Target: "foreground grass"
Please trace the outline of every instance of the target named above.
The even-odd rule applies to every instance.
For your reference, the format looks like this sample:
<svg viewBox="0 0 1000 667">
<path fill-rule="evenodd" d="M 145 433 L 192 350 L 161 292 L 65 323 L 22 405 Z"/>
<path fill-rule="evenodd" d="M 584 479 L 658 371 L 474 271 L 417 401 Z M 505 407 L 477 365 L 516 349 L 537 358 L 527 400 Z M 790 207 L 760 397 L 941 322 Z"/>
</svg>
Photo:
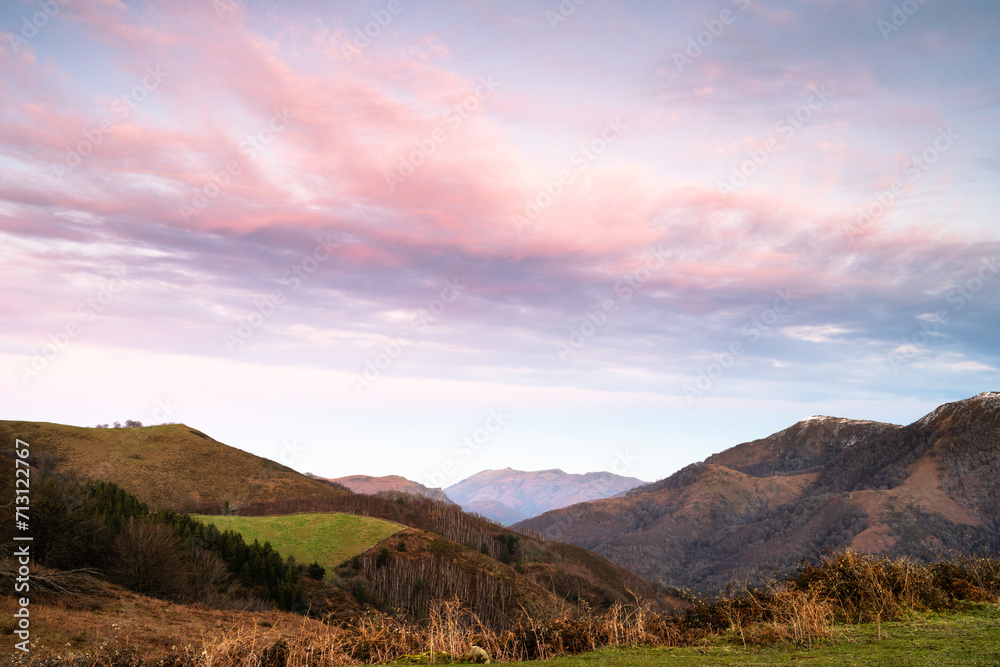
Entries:
<svg viewBox="0 0 1000 667">
<path fill-rule="evenodd" d="M 334 567 L 346 560 L 361 553 L 402 529 L 401 525 L 391 522 L 358 515 L 326 513 L 254 517 L 198 515 L 194 517 L 206 523 L 215 524 L 220 531 L 233 530 L 241 533 L 247 542 L 258 540 L 262 543 L 268 540 L 273 547 L 284 555 L 292 555 L 300 563 L 307 564 L 316 561 L 327 568 L 328 578 Z"/>
<path fill-rule="evenodd" d="M 907 618 L 889 623 L 835 626 L 835 638 L 814 643 L 811 648 L 782 643 L 763 647 L 751 645 L 745 649 L 737 634 L 713 638 L 703 646 L 676 648 L 626 649 L 606 649 L 581 655 L 560 657 L 543 663 L 555 667 L 623 667 L 665 665 L 688 667 L 711 665 L 729 666 L 772 665 L 808 665 L 818 667 L 838 665 L 876 665 L 884 667 L 912 667 L 930 665 L 994 666 L 1000 664 L 1000 606 L 989 604 L 968 604 L 956 611 L 911 613 Z M 513 663 L 539 665 L 539 662 Z"/>
</svg>

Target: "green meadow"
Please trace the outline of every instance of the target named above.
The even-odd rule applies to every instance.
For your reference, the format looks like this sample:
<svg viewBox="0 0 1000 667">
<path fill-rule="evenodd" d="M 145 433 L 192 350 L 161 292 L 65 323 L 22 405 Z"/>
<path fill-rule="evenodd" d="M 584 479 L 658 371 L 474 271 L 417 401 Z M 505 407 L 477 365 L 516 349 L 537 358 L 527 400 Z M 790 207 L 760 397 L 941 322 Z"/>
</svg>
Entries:
<svg viewBox="0 0 1000 667">
<path fill-rule="evenodd" d="M 277 516 L 247 517 L 237 516 L 199 515 L 194 517 L 204 522 L 214 524 L 220 531 L 233 530 L 241 533 L 247 542 L 258 540 L 262 543 L 267 541 L 284 556 L 292 555 L 299 563 L 308 564 L 316 561 L 327 568 L 328 576 L 332 569 L 344 561 L 364 551 L 403 528 L 398 524 L 384 520 L 349 514 L 329 513 L 314 513 Z"/>
</svg>

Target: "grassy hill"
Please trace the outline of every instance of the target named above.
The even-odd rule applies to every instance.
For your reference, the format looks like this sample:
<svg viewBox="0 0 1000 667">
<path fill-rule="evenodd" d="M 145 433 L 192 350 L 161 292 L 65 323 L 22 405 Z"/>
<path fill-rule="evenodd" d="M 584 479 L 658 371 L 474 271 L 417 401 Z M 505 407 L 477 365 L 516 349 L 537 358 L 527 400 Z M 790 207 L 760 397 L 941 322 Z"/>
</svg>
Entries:
<svg viewBox="0 0 1000 667">
<path fill-rule="evenodd" d="M 229 502 L 234 507 L 253 501 L 338 496 L 347 493 L 312 479 L 278 463 L 223 444 L 202 433 L 183 424 L 113 429 L 76 427 L 42 422 L 0 421 L 0 442 L 13 442 L 16 437 L 30 443 L 34 457 L 54 472 L 68 477 L 97 479 L 114 482 L 154 508 L 167 508 L 193 512 L 202 504 Z"/>
<path fill-rule="evenodd" d="M 204 522 L 214 524 L 220 531 L 233 530 L 241 533 L 247 542 L 258 540 L 262 543 L 267 541 L 285 556 L 293 555 L 299 563 L 306 564 L 316 561 L 327 568 L 329 580 L 333 568 L 345 560 L 362 553 L 386 538 L 403 529 L 402 525 L 374 518 L 344 514 L 295 514 L 291 515 L 265 517 L 211 516 L 200 515 L 195 517 Z"/>
<path fill-rule="evenodd" d="M 241 509 L 243 515 L 278 515 L 293 512 L 337 512 L 376 517 L 442 536 L 453 542 L 518 569 L 518 573 L 564 600 L 583 601 L 593 607 L 606 606 L 610 602 L 633 603 L 636 595 L 665 609 L 675 607 L 682 603 L 671 591 L 656 585 L 594 553 L 555 541 L 541 539 L 530 534 L 516 533 L 487 519 L 463 512 L 460 507 L 437 502 L 420 496 L 389 497 L 362 495 L 351 495 L 334 498 L 297 503 L 254 503 Z"/>
<path fill-rule="evenodd" d="M 444 540 L 456 545 L 445 554 L 440 549 L 419 566 L 431 569 L 408 580 L 410 585 L 423 587 L 419 595 L 402 594 L 397 583 L 376 576 L 365 582 L 366 597 L 387 610 L 399 605 L 418 615 L 427 611 L 428 601 L 445 598 L 461 588 L 491 591 L 497 601 L 512 601 L 484 615 L 504 624 L 519 604 L 550 616 L 569 603 L 585 602 L 594 608 L 634 601 L 636 595 L 667 609 L 682 603 L 662 587 L 656 586 L 590 552 L 526 535 L 515 535 L 498 524 L 462 512 L 461 508 L 419 496 L 384 497 L 355 494 L 301 474 L 279 464 L 223 444 L 183 424 L 117 429 L 82 428 L 45 423 L 4 421 L 0 423 L 0 438 L 30 441 L 35 465 L 70 478 L 90 478 L 113 482 L 151 506 L 201 514 L 221 529 L 234 528 L 248 540 L 266 541 L 283 554 L 306 564 L 315 560 L 327 567 L 328 579 L 336 565 L 371 548 L 404 525 L 428 534 L 416 539 L 420 544 Z M 236 516 L 220 516 L 226 501 Z M 403 572 L 406 558 L 400 558 L 395 569 Z M 380 545 L 370 560 L 374 563 L 382 549 Z M 354 594 L 354 581 L 345 590 Z"/>
</svg>

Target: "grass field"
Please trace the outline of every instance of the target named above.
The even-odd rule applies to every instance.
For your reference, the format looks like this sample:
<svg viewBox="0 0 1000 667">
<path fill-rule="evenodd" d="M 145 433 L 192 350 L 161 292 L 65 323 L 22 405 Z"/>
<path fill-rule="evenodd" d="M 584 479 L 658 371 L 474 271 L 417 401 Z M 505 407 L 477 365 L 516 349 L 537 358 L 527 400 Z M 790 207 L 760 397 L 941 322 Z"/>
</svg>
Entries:
<svg viewBox="0 0 1000 667">
<path fill-rule="evenodd" d="M 334 567 L 402 529 L 401 525 L 384 520 L 349 514 L 297 514 L 293 515 L 254 517 L 194 515 L 202 522 L 215 524 L 220 531 L 233 530 L 240 532 L 248 543 L 256 539 L 262 543 L 267 541 L 284 556 L 292 555 L 299 563 L 308 564 L 317 561 L 327 569 L 328 577 Z"/>
<path fill-rule="evenodd" d="M 840 626 L 835 629 L 836 637 L 807 647 L 785 644 L 744 648 L 736 636 L 715 639 L 711 644 L 701 647 L 642 649 L 610 649 L 574 656 L 556 658 L 543 663 L 552 667 L 638 667 L 660 665 L 687 667 L 713 665 L 738 667 L 761 666 L 808 665 L 813 667 L 869 665 L 887 667 L 948 666 L 994 666 L 1000 664 L 1000 606 L 988 604 L 968 604 L 962 610 L 943 613 L 913 613 L 907 619 L 888 623 Z M 515 664 L 543 664 L 532 662 Z"/>
</svg>

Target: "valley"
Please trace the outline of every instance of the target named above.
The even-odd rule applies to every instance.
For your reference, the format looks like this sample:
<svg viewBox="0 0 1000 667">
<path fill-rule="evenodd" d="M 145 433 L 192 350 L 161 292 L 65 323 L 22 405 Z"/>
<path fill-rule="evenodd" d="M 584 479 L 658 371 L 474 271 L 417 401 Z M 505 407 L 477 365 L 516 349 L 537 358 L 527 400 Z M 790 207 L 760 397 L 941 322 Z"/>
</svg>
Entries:
<svg viewBox="0 0 1000 667">
<path fill-rule="evenodd" d="M 350 654 L 357 638 L 374 631 L 386 647 L 355 659 L 375 662 L 428 646 L 427 627 L 450 627 L 450 653 L 472 644 L 471 628 L 480 627 L 498 657 L 548 657 L 585 650 L 569 636 L 588 636 L 586 647 L 633 646 L 640 639 L 664 646 L 732 646 L 732 613 L 748 599 L 769 600 L 774 609 L 746 621 L 759 631 L 783 633 L 794 626 L 780 620 L 804 603 L 803 591 L 828 596 L 818 582 L 846 564 L 868 577 L 894 577 L 899 568 L 918 568 L 906 580 L 926 580 L 930 588 L 900 600 L 885 620 L 899 619 L 904 610 L 951 609 L 960 602 L 994 603 L 1000 590 L 1000 569 L 992 558 L 1000 547 L 1000 503 L 994 483 L 1000 472 L 1000 394 L 989 392 L 940 407 L 908 426 L 816 416 L 760 440 L 742 443 L 654 483 L 605 474 L 569 475 L 561 471 L 486 471 L 445 490 L 429 489 L 401 477 L 326 479 L 307 475 L 226 445 L 182 424 L 123 429 L 92 429 L 33 422 L 0 421 L 0 438 L 31 440 L 35 576 L 32 601 L 39 650 L 46 655 L 90 655 L 101 644 L 184 661 L 174 648 L 203 644 L 221 656 L 262 646 L 322 637 Z M 510 527 L 459 507 L 488 498 L 523 513 L 589 496 L 598 496 L 534 515 Z M 822 602 L 823 627 L 811 638 L 836 653 L 839 639 L 868 631 L 850 624 L 834 631 L 840 600 Z M 568 658 L 568 665 L 595 659 L 645 661 L 666 654 L 682 659 L 687 648 L 668 648 L 647 652 Z M 388 642 L 394 628 L 411 628 L 416 644 Z M 0 597 L 0 622 L 11 623 L 15 599 Z M 12 498 L 13 460 L 4 455 L 2 481 Z M 157 569 L 152 579 L 135 578 L 138 563 Z M 13 520 L 0 522 L 3 543 L 11 544 Z M 543 646 L 527 640 L 541 631 L 552 638 Z M 150 621 L 141 627 L 130 620 L 137 609 Z M 620 639 L 606 635 L 608 623 L 619 624 Z M 346 483 L 365 485 L 371 493 L 354 493 Z M 503 635 L 522 638 L 509 646 L 498 643 Z M 325 627 L 340 626 L 335 641 Z M 736 592 L 714 597 L 734 583 Z M 12 582 L 9 564 L 0 576 Z M 975 625 L 975 614 L 960 622 Z"/>
</svg>

